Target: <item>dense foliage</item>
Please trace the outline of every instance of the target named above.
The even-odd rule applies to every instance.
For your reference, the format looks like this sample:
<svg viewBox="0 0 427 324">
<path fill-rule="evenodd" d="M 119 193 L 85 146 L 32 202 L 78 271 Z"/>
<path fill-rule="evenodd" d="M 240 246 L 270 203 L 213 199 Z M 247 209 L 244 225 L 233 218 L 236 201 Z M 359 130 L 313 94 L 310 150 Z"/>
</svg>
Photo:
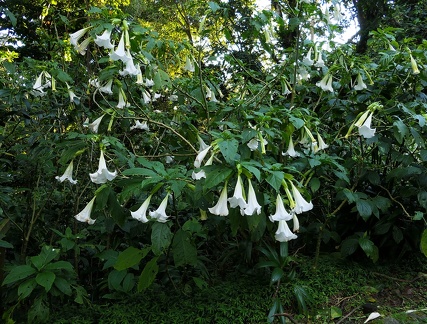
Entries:
<svg viewBox="0 0 427 324">
<path fill-rule="evenodd" d="M 427 187 L 425 129 L 426 125 L 427 43 L 402 36 L 400 28 L 383 26 L 372 32 L 369 55 L 358 55 L 354 44 L 337 44 L 334 39 L 341 29 L 342 15 L 340 2 L 322 4 L 306 1 L 275 2 L 275 10 L 256 11 L 250 1 L 207 2 L 188 1 L 164 4 L 177 7 L 178 31 L 159 26 L 153 13 L 112 7 L 90 7 L 76 24 L 67 5 L 53 2 L 48 15 L 55 17 L 46 28 L 39 27 L 36 47 L 46 56 L 32 55 L 16 57 L 11 46 L 2 53 L 0 102 L 1 116 L 0 230 L 2 295 L 5 320 L 11 321 L 18 309 L 28 311 L 29 322 L 44 322 L 49 315 L 49 304 L 55 299 L 85 303 L 103 298 L 118 299 L 147 289 L 153 284 L 180 289 L 204 289 L 214 279 L 236 271 L 254 272 L 257 267 L 271 270 L 271 282 L 278 286 L 295 278 L 295 257 L 288 249 L 317 258 L 321 252 L 339 252 L 342 257 L 368 257 L 373 261 L 414 251 L 427 253 L 427 233 L 426 229 Z M 295 299 L 304 313 L 309 296 L 304 287 L 294 285 Z M 283 312 L 284 301 L 275 293 L 268 319 L 273 322 L 275 312 Z M 11 8 L 1 17 L 18 27 L 18 20 Z"/>
</svg>

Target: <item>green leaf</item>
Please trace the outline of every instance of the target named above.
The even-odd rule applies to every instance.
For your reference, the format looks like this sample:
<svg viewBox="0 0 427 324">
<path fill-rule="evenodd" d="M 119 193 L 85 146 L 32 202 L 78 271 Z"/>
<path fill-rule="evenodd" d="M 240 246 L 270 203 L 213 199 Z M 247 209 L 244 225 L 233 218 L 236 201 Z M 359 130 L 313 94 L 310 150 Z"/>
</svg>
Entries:
<svg viewBox="0 0 427 324">
<path fill-rule="evenodd" d="M 258 168 L 257 168 L 250 162 L 241 162 L 241 166 L 248 171 L 257 178 L 258 181 L 261 181 L 261 173 Z"/>
<path fill-rule="evenodd" d="M 271 283 L 273 283 L 277 282 L 277 281 L 282 279 L 284 275 L 284 271 L 280 268 L 276 267 L 275 269 L 274 267 L 271 277 Z"/>
<path fill-rule="evenodd" d="M 368 257 L 371 258 L 373 262 L 376 262 L 377 261 L 379 256 L 378 249 L 375 245 L 368 237 L 364 236 L 358 239 L 359 243 L 360 246 Z"/>
<path fill-rule="evenodd" d="M 191 235 L 187 232 L 181 229 L 176 232 L 173 242 L 172 250 L 175 266 L 177 267 L 188 264 L 192 265 L 196 264 L 197 260 L 197 250 L 193 243 L 190 241 Z"/>
<path fill-rule="evenodd" d="M 49 314 L 49 307 L 46 302 L 45 300 L 46 298 L 44 294 L 36 299 L 35 300 L 28 312 L 28 323 L 46 323 L 48 322 Z"/>
<path fill-rule="evenodd" d="M 291 115 L 289 118 L 289 119 L 293 126 L 297 129 L 299 129 L 305 125 L 304 120 L 301 119 L 293 116 Z"/>
<path fill-rule="evenodd" d="M 269 171 L 268 170 L 269 174 L 266 179 L 267 182 L 277 191 L 279 191 L 283 180 L 284 180 L 284 172 L 280 171 Z"/>
<path fill-rule="evenodd" d="M 23 299 L 29 296 L 34 289 L 37 285 L 35 278 L 31 278 L 21 283 L 18 288 L 18 295 L 20 299 Z"/>
<path fill-rule="evenodd" d="M 143 168 L 132 168 L 123 171 L 122 174 L 126 176 L 133 176 L 137 175 L 149 177 L 159 177 L 159 175 L 154 171 L 149 169 Z"/>
<path fill-rule="evenodd" d="M 330 309 L 330 315 L 331 319 L 335 319 L 341 317 L 342 315 L 342 309 L 338 307 L 334 306 L 333 305 Z"/>
<path fill-rule="evenodd" d="M 72 264 L 70 262 L 60 260 L 62 261 L 59 261 L 47 264 L 44 268 L 46 270 L 65 270 L 71 273 L 74 273 L 74 268 Z"/>
<path fill-rule="evenodd" d="M 341 247 L 341 254 L 345 257 L 350 255 L 354 253 L 356 250 L 359 244 L 358 239 L 350 238 L 352 239 L 347 239 L 342 242 Z"/>
<path fill-rule="evenodd" d="M 215 2 L 211 1 L 207 4 L 209 4 L 209 6 L 211 9 L 213 13 L 220 9 L 220 6 Z"/>
<path fill-rule="evenodd" d="M 108 285 L 110 290 L 113 289 L 118 291 L 122 291 L 121 283 L 127 274 L 128 272 L 125 270 L 117 271 L 119 270 L 113 270 L 109 273 L 108 278 Z"/>
<path fill-rule="evenodd" d="M 11 22 L 12 26 L 15 27 L 16 27 L 17 21 L 17 19 L 15 15 L 10 11 L 6 8 L 5 7 L 4 11 L 8 17 Z"/>
<path fill-rule="evenodd" d="M 405 136 L 407 136 L 409 133 L 408 127 L 400 120 L 398 120 L 393 123 L 394 128 L 393 126 L 394 135 L 399 144 L 402 144 L 403 141 Z"/>
<path fill-rule="evenodd" d="M 44 271 L 39 273 L 38 273 L 36 277 L 36 282 L 40 285 L 45 288 L 46 292 L 49 292 L 56 277 L 55 273 L 48 271 Z"/>
<path fill-rule="evenodd" d="M 153 283 L 156 276 L 158 272 L 159 266 L 158 268 L 157 261 L 158 257 L 155 257 L 147 263 L 142 272 L 139 279 L 137 288 L 139 293 L 145 290 Z"/>
<path fill-rule="evenodd" d="M 127 269 L 136 265 L 140 263 L 141 259 L 143 259 L 148 253 L 150 249 L 151 248 L 140 249 L 130 246 L 125 250 L 123 251 L 118 255 L 116 263 L 114 264 L 114 268 L 119 271 Z"/>
<path fill-rule="evenodd" d="M 421 237 L 420 248 L 423 254 L 427 257 L 427 230 L 426 228 L 423 232 Z"/>
<path fill-rule="evenodd" d="M 10 243 L 6 241 L 0 239 L 0 248 L 13 248 L 13 245 Z"/>
<path fill-rule="evenodd" d="M 37 256 L 31 257 L 31 261 L 38 270 L 40 270 L 51 261 L 56 257 L 59 255 L 59 249 L 55 249 L 50 246 L 44 246 L 41 251 L 41 253 Z"/>
<path fill-rule="evenodd" d="M 232 164 L 235 162 L 238 149 L 239 142 L 235 139 L 231 139 L 223 139 L 225 140 L 219 142 L 218 145 L 223 156 L 227 163 Z"/>
<path fill-rule="evenodd" d="M 168 248 L 171 242 L 173 235 L 168 224 L 166 223 L 155 222 L 152 226 L 151 238 L 152 246 L 152 250 L 155 255 L 159 255 L 163 253 L 162 252 Z"/>
<path fill-rule="evenodd" d="M 233 171 L 233 170 L 229 168 L 222 165 L 216 165 L 212 166 L 209 166 L 204 168 L 206 173 L 206 177 L 204 186 L 205 190 L 208 190 L 223 182 L 230 176 Z"/>
<path fill-rule="evenodd" d="M 4 285 L 16 282 L 26 278 L 37 273 L 36 269 L 35 269 L 29 265 L 21 265 L 13 268 L 4 280 L 2 285 Z"/>
<path fill-rule="evenodd" d="M 70 284 L 67 280 L 61 277 L 56 277 L 55 281 L 54 282 L 55 287 L 59 289 L 62 293 L 68 296 L 71 296 L 72 292 Z"/>
<path fill-rule="evenodd" d="M 365 220 L 367 220 L 372 214 L 372 208 L 370 204 L 367 200 L 358 199 L 356 202 L 356 207 L 361 217 Z"/>
</svg>

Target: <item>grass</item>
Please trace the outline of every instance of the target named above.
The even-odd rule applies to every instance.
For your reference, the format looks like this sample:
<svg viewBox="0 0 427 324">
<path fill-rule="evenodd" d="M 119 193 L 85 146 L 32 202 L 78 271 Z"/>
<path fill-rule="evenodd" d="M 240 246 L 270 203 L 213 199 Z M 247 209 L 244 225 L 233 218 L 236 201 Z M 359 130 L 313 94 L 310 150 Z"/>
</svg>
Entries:
<svg viewBox="0 0 427 324">
<path fill-rule="evenodd" d="M 393 318 L 402 323 L 427 323 L 427 313 L 422 310 L 427 308 L 427 258 L 420 256 L 394 263 L 374 265 L 370 263 L 362 264 L 325 256 L 320 258 L 317 268 L 313 270 L 313 261 L 308 258 L 301 258 L 296 268 L 297 276 L 296 281 L 281 285 L 279 295 L 285 312 L 290 314 L 294 321 L 300 323 L 362 323 L 373 310 L 378 311 L 383 317 L 370 323 L 381 323 L 386 318 Z M 70 323 L 76 324 L 83 323 L 246 323 L 266 323 L 268 311 L 272 305 L 272 297 L 276 287 L 269 285 L 269 273 L 258 273 L 253 276 L 235 274 L 224 279 L 217 278 L 216 283 L 204 289 L 188 286 L 181 291 L 154 286 L 142 294 L 136 294 L 116 301 L 77 307 L 73 305 L 54 311 L 51 317 L 53 323 L 61 324 Z M 312 297 L 307 314 L 299 314 L 293 290 L 294 285 L 304 286 Z M 405 313 L 409 310 L 418 310 L 417 312 Z"/>
</svg>

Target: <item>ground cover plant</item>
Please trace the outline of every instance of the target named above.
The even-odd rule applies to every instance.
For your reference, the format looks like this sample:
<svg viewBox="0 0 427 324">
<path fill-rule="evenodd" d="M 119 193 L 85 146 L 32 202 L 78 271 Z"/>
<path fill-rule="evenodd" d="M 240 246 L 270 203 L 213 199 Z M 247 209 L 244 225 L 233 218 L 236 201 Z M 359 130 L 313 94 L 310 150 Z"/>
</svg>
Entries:
<svg viewBox="0 0 427 324">
<path fill-rule="evenodd" d="M 43 1 L 23 8 L 10 3 L 3 9 L 1 19 L 6 21 L 0 73 L 1 144 L 0 203 L 0 267 L 3 320 L 11 323 L 23 313 L 29 322 L 47 322 L 55 303 L 85 305 L 107 300 L 121 301 L 149 291 L 201 292 L 228 278 L 241 274 L 267 276 L 266 289 L 276 287 L 264 304 L 269 308 L 252 314 L 257 318 L 263 314 L 267 322 L 292 320 L 292 316 L 279 316 L 291 309 L 308 317 L 312 297 L 322 293 L 314 278 L 301 271 L 301 263 L 309 257 L 312 271 L 321 265 L 321 255 L 330 254 L 343 259 L 378 261 L 403 258 L 414 252 L 427 257 L 426 203 L 427 197 L 426 160 L 426 41 L 404 34 L 408 21 L 400 14 L 406 10 L 422 21 L 423 11 L 413 11 L 412 3 L 390 2 L 386 16 L 371 28 L 368 39 L 361 34 L 358 44 L 336 42 L 336 38 L 347 23 L 344 10 L 345 1 L 272 1 L 272 10 L 256 10 L 253 1 L 152 3 L 88 1 L 83 7 L 77 2 L 50 1 L 46 7 Z M 38 22 L 34 37 L 25 26 Z M 292 294 L 280 294 L 282 287 L 291 287 Z M 366 13 L 366 7 L 355 6 L 358 14 Z"/>
</svg>

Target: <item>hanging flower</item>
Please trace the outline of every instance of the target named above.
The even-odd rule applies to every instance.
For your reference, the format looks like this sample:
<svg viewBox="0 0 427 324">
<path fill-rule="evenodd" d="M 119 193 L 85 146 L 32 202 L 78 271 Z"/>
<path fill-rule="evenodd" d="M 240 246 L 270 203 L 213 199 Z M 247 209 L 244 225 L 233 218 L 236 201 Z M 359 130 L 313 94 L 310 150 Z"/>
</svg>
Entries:
<svg viewBox="0 0 427 324">
<path fill-rule="evenodd" d="M 279 193 L 276 198 L 276 210 L 275 214 L 269 216 L 269 218 L 271 222 L 284 220 L 285 221 L 291 220 L 292 219 L 292 215 L 287 212 L 284 206 L 283 201 Z"/>
<path fill-rule="evenodd" d="M 159 222 L 164 223 L 167 221 L 170 216 L 169 217 L 166 213 L 166 209 L 169 196 L 169 193 L 167 193 L 167 194 L 161 203 L 157 210 L 149 212 L 149 216 L 153 219 L 155 219 Z"/>
<path fill-rule="evenodd" d="M 143 121 L 142 124 L 139 120 L 135 120 L 135 125 L 131 126 L 130 129 L 131 130 L 135 129 L 139 129 L 147 131 L 149 131 L 149 129 L 148 125 L 146 121 Z"/>
<path fill-rule="evenodd" d="M 317 135 L 317 141 L 316 146 L 314 150 L 314 153 L 316 153 L 321 150 L 323 150 L 329 147 L 330 146 L 326 144 L 318 132 Z"/>
<path fill-rule="evenodd" d="M 165 157 L 165 161 L 168 165 L 169 164 L 174 162 L 174 156 L 169 155 Z"/>
<path fill-rule="evenodd" d="M 79 100 L 80 98 L 76 95 L 75 94 L 72 90 L 70 86 L 69 86 L 67 82 L 66 84 L 68 91 L 68 93 L 70 98 L 70 102 L 74 103 L 74 99 L 75 99 Z"/>
<path fill-rule="evenodd" d="M 162 95 L 157 93 L 153 93 L 152 98 L 152 102 L 154 102 L 158 99 L 161 98 Z"/>
<path fill-rule="evenodd" d="M 194 170 L 192 173 L 192 179 L 195 180 L 199 180 L 203 178 L 206 178 L 206 174 L 204 170 L 203 169 L 196 173 Z M 207 161 L 204 166 L 207 166 L 212 165 L 213 160 L 214 156 L 214 152 Z"/>
<path fill-rule="evenodd" d="M 99 91 L 103 93 L 112 94 L 113 94 L 112 89 L 113 79 L 110 79 L 105 85 L 99 88 Z"/>
<path fill-rule="evenodd" d="M 291 157 L 299 157 L 300 155 L 299 153 L 295 151 L 293 142 L 292 137 L 291 135 L 290 138 L 287 151 L 286 152 L 282 152 L 282 155 L 289 155 Z"/>
<path fill-rule="evenodd" d="M 43 97 L 46 93 L 42 90 L 46 87 L 42 84 L 43 82 L 43 80 L 44 72 L 41 72 L 39 76 L 38 76 L 34 85 L 33 86 L 33 91 L 31 92 L 33 95 Z"/>
<path fill-rule="evenodd" d="M 212 146 L 208 146 L 202 150 L 198 153 L 194 162 L 194 167 L 196 168 L 200 168 L 201 164 L 201 163 L 207 154 L 211 147 Z"/>
<path fill-rule="evenodd" d="M 374 137 L 376 129 L 373 129 L 371 128 L 371 124 L 373 112 L 371 112 L 365 120 L 362 126 L 359 126 L 359 135 L 364 137 L 365 138 L 370 138 Z"/>
<path fill-rule="evenodd" d="M 61 177 L 57 176 L 54 178 L 56 179 L 60 182 L 62 183 L 63 181 L 67 180 L 72 184 L 76 184 L 77 182 L 77 180 L 73 180 L 72 178 L 73 166 L 73 162 L 72 160 L 66 169 L 64 173 Z"/>
<path fill-rule="evenodd" d="M 413 73 L 414 75 L 415 73 L 415 75 L 420 73 L 416 60 L 413 57 L 411 53 L 410 55 L 411 65 Z"/>
<path fill-rule="evenodd" d="M 151 102 L 151 97 L 149 93 L 145 90 L 142 93 L 143 99 L 145 104 L 147 104 Z"/>
<path fill-rule="evenodd" d="M 299 74 L 298 76 L 300 80 L 308 80 L 310 78 L 310 74 L 304 67 L 300 67 L 298 70 L 298 74 Z"/>
<path fill-rule="evenodd" d="M 125 64 L 126 64 L 126 66 L 124 70 L 119 71 L 119 74 L 122 76 L 131 75 L 136 76 L 141 72 L 138 64 L 138 67 L 135 66 L 134 62 L 129 50 L 126 51 L 126 57 L 127 55 L 128 59 Z"/>
<path fill-rule="evenodd" d="M 87 50 L 88 45 L 89 45 L 93 38 L 92 37 L 88 37 L 75 48 L 81 55 L 85 55 Z"/>
<path fill-rule="evenodd" d="M 250 140 L 247 144 L 247 146 L 251 149 L 249 150 L 254 151 L 258 149 L 258 139 L 256 138 L 254 138 Z"/>
<path fill-rule="evenodd" d="M 250 179 L 248 177 L 248 186 L 249 184 L 248 193 L 248 202 L 246 207 L 244 210 L 244 214 L 250 216 L 251 216 L 256 212 L 258 216 L 261 212 L 261 207 L 257 201 L 256 195 L 254 190 Z"/>
<path fill-rule="evenodd" d="M 298 232 L 299 230 L 299 221 L 296 215 L 296 213 L 292 213 L 293 225 L 293 232 Z"/>
<path fill-rule="evenodd" d="M 354 86 L 354 90 L 358 91 L 361 90 L 366 89 L 367 87 L 362 78 L 360 74 L 360 72 L 357 77 L 356 82 Z"/>
<path fill-rule="evenodd" d="M 234 192 L 232 197 L 228 199 L 231 208 L 235 208 L 238 206 L 240 207 L 240 211 L 241 215 L 245 215 L 244 209 L 247 208 L 248 204 L 246 202 L 244 197 L 245 195 L 243 190 L 241 177 L 239 174 L 238 176 Z"/>
<path fill-rule="evenodd" d="M 119 97 L 118 104 L 116 106 L 117 108 L 122 109 L 125 107 L 128 107 L 130 104 L 126 102 L 126 97 L 122 88 L 121 90 L 120 88 L 119 93 Z"/>
<path fill-rule="evenodd" d="M 277 223 L 279 223 L 278 228 L 275 234 L 275 239 L 280 242 L 285 242 L 298 238 L 296 237 L 298 236 L 291 232 L 291 231 L 285 220 L 281 220 Z"/>
<path fill-rule="evenodd" d="M 96 196 L 92 198 L 92 199 L 80 213 L 74 216 L 75 218 L 76 219 L 81 222 L 86 222 L 90 225 L 94 224 L 95 222 L 95 220 L 90 218 L 92 209 L 93 207 Z"/>
<path fill-rule="evenodd" d="M 332 85 L 333 78 L 332 77 L 328 72 L 322 79 L 322 80 L 317 82 L 316 85 L 316 86 L 320 87 L 323 91 L 327 91 L 334 92 Z"/>
<path fill-rule="evenodd" d="M 220 197 L 217 203 L 214 207 L 208 208 L 209 212 L 215 215 L 222 216 L 227 216 L 229 213 L 227 205 L 227 182 L 226 182 L 222 191 L 220 195 Z"/>
<path fill-rule="evenodd" d="M 115 51 L 113 51 L 110 55 L 110 59 L 114 61 L 116 61 L 120 60 L 124 63 L 128 63 L 126 62 L 132 58 L 128 56 L 126 51 L 125 50 L 124 37 L 124 33 L 122 33 L 119 43 Z"/>
<path fill-rule="evenodd" d="M 111 172 L 107 169 L 106 162 L 105 160 L 103 151 L 101 149 L 101 152 L 99 162 L 98 170 L 94 173 L 89 174 L 92 182 L 96 183 L 97 184 L 102 184 L 107 182 L 108 181 L 112 181 L 117 175 L 117 171 Z"/>
<path fill-rule="evenodd" d="M 112 43 L 111 45 L 110 39 L 111 35 L 111 31 L 107 29 L 106 29 L 101 36 L 99 36 L 97 35 L 95 40 L 94 41 L 99 47 L 103 47 L 106 49 L 111 49 L 114 47 Z"/>
<path fill-rule="evenodd" d="M 186 56 L 186 63 L 184 67 L 185 70 L 190 72 L 194 72 L 195 70 L 194 64 L 193 63 L 188 56 L 187 58 Z"/>
<path fill-rule="evenodd" d="M 102 119 L 105 115 L 104 113 L 103 115 L 98 118 L 90 124 L 86 123 L 86 121 L 83 125 L 83 127 L 87 127 L 94 133 L 98 133 L 98 129 Z"/>
<path fill-rule="evenodd" d="M 77 50 L 78 44 L 79 39 L 85 35 L 86 33 L 91 27 L 87 27 L 82 29 L 74 33 L 69 35 L 70 37 L 70 42 Z"/>
<path fill-rule="evenodd" d="M 133 212 L 131 210 L 131 217 L 143 223 L 147 223 L 149 221 L 146 214 L 147 214 L 147 210 L 150 203 L 150 202 L 152 195 L 149 195 L 148 197 L 143 203 L 138 210 L 137 210 Z"/>
<path fill-rule="evenodd" d="M 308 66 L 314 65 L 313 64 L 314 62 L 311 57 L 312 55 L 312 49 L 311 46 L 306 56 L 303 60 L 303 63 Z"/>
<path fill-rule="evenodd" d="M 325 63 L 324 63 L 322 55 L 322 51 L 320 50 L 318 54 L 318 58 L 315 64 L 315 67 L 321 68 L 325 67 Z"/>
<path fill-rule="evenodd" d="M 297 214 L 311 210 L 313 206 L 312 202 L 308 202 L 304 199 L 299 191 L 291 181 L 292 192 L 295 204 L 294 212 Z"/>
</svg>

